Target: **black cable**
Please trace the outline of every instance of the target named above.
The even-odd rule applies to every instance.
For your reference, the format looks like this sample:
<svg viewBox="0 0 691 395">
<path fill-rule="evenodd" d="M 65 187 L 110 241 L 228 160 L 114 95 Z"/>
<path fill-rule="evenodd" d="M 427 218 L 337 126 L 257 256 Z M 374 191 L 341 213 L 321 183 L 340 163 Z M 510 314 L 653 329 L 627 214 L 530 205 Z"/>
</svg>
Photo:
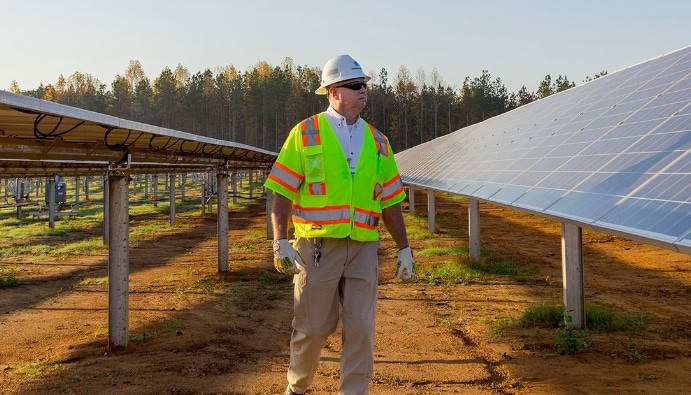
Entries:
<svg viewBox="0 0 691 395">
<path fill-rule="evenodd" d="M 33 132 L 35 137 L 40 139 L 44 139 L 58 137 L 66 134 L 74 130 L 78 127 L 82 125 L 85 121 L 78 122 L 75 126 L 65 131 L 56 133 L 64 118 L 59 116 L 59 119 L 53 130 L 47 133 L 41 132 L 39 129 L 39 123 L 51 115 L 40 112 L 34 120 L 34 127 Z"/>
<path fill-rule="evenodd" d="M 152 135 L 149 141 L 149 147 L 152 151 L 157 152 L 163 151 L 175 145 L 180 140 L 179 138 L 174 141 L 171 143 L 173 139 L 173 137 L 168 137 L 168 139 L 166 143 L 161 147 L 156 147 L 153 145 L 153 141 L 158 137 L 163 137 L 161 136 Z"/>
<path fill-rule="evenodd" d="M 103 141 L 105 146 L 110 149 L 115 151 L 119 151 L 126 150 L 142 137 L 143 133 L 139 133 L 139 134 L 131 143 L 127 143 L 127 142 L 132 134 L 132 129 L 128 130 L 128 134 L 124 141 L 125 142 L 120 143 L 112 144 L 108 142 L 108 137 L 112 131 L 117 128 L 112 127 L 108 127 L 101 125 L 102 127 L 106 128 L 106 132 Z"/>
</svg>

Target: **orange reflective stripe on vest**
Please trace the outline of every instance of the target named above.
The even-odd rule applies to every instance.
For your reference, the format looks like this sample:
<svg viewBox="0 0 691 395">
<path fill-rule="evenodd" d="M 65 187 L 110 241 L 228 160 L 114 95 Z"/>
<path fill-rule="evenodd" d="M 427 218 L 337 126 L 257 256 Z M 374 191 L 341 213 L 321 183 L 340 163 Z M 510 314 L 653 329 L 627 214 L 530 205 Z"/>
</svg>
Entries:
<svg viewBox="0 0 691 395">
<path fill-rule="evenodd" d="M 268 177 L 269 178 L 293 192 L 297 192 L 299 187 L 305 177 L 293 171 L 284 165 L 276 161 Z"/>
<path fill-rule="evenodd" d="M 299 223 L 303 223 L 319 225 L 346 223 L 350 223 L 350 206 L 346 205 L 334 206 L 326 206 L 322 208 L 312 208 L 293 205 L 292 210 L 293 221 Z"/>
<path fill-rule="evenodd" d="M 398 195 L 403 189 L 403 184 L 401 180 L 400 175 L 397 175 L 391 179 L 384 184 L 382 199 L 380 200 L 384 201 L 388 200 Z"/>
<path fill-rule="evenodd" d="M 378 153 L 385 156 L 389 156 L 387 140 L 384 135 L 379 131 L 370 125 L 370 130 L 375 141 L 375 143 Z"/>
<path fill-rule="evenodd" d="M 301 122 L 301 126 L 303 146 L 312 146 L 321 145 L 321 139 L 319 133 L 319 127 L 318 120 L 317 116 L 313 116 Z"/>
<path fill-rule="evenodd" d="M 353 225 L 355 226 L 364 228 L 372 230 L 376 229 L 378 224 L 379 218 L 379 213 L 363 210 L 356 207 L 354 211 Z"/>
</svg>

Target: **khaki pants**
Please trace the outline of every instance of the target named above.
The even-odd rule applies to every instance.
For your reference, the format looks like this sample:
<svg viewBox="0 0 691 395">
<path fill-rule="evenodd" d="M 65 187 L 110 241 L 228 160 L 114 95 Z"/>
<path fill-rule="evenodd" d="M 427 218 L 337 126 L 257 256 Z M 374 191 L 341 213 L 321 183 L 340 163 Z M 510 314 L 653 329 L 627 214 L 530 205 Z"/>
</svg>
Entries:
<svg viewBox="0 0 691 395">
<path fill-rule="evenodd" d="M 373 360 L 378 277 L 378 260 L 377 253 L 379 242 L 357 242 L 348 238 L 342 239 L 323 238 L 319 263 L 314 263 L 315 239 L 298 239 L 296 248 L 306 262 L 306 269 L 294 276 L 294 313 L 290 363 L 287 375 L 290 390 L 303 394 L 312 382 L 319 364 L 321 350 L 325 346 L 328 336 L 336 330 L 341 308 L 342 312 L 342 352 L 340 364 L 340 394 L 367 394 L 373 371 Z"/>
</svg>

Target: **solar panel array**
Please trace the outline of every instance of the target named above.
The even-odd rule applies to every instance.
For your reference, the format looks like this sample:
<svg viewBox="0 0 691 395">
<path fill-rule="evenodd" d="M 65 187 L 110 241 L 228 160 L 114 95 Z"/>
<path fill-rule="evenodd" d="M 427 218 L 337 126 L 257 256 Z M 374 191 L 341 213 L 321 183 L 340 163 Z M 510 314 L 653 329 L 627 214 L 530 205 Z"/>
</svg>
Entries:
<svg viewBox="0 0 691 395">
<path fill-rule="evenodd" d="M 467 196 L 540 214 L 572 221 L 592 227 L 621 233 L 691 254 L 691 46 L 630 67 L 465 128 L 397 154 L 397 160 L 404 182 Z"/>
<path fill-rule="evenodd" d="M 131 161 L 141 168 L 154 164 L 180 166 L 187 164 L 190 171 L 195 171 L 196 167 L 221 165 L 227 163 L 233 167 L 266 167 L 271 165 L 277 156 L 274 152 L 243 144 L 206 137 L 118 118 L 86 110 L 8 92 L 0 91 L 0 178 L 11 165 L 21 173 L 21 169 L 33 166 L 40 169 L 56 165 L 45 161 L 78 161 L 88 168 L 93 167 L 104 161 L 106 168 L 109 161 L 120 161 L 126 153 L 131 156 Z M 78 168 L 80 164 L 74 163 L 73 168 Z"/>
</svg>

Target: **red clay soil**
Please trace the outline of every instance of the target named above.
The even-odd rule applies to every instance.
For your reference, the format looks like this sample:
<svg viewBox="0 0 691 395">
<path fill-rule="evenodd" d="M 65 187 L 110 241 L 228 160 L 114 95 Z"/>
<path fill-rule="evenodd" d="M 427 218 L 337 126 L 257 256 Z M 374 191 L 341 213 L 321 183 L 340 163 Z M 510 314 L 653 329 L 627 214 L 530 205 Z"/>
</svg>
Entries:
<svg viewBox="0 0 691 395">
<path fill-rule="evenodd" d="M 288 362 L 292 298 L 291 280 L 273 272 L 270 244 L 266 238 L 263 200 L 230 211 L 230 272 L 216 272 L 216 220 L 213 215 L 181 214 L 176 223 L 187 225 L 133 245 L 130 250 L 129 345 L 124 349 L 108 352 L 108 286 L 98 279 L 107 278 L 107 256 L 83 256 L 65 261 L 26 263 L 21 259 L 0 262 L 18 268 L 19 285 L 0 289 L 0 394 L 191 394 L 195 393 L 278 394 L 285 388 L 285 370 Z M 561 355 L 555 347 L 556 329 L 524 328 L 515 323 L 528 307 L 541 303 L 559 303 L 562 297 L 560 227 L 552 221 L 501 208 L 481 204 L 482 244 L 497 258 L 533 271 L 529 277 L 501 276 L 464 285 L 444 286 L 422 281 L 405 285 L 393 277 L 395 251 L 390 239 L 384 239 L 380 253 L 381 276 L 374 377 L 371 386 L 372 394 L 585 394 L 598 393 L 641 394 L 686 393 L 691 385 L 691 256 L 589 231 L 584 232 L 586 302 L 612 307 L 621 312 L 645 316 L 645 329 L 614 332 L 589 332 L 586 348 L 572 355 Z M 415 252 L 433 246 L 467 246 L 467 205 L 446 195 L 437 195 L 437 236 L 415 238 L 412 242 Z M 337 393 L 340 334 L 335 333 L 327 344 L 311 394 Z M 419 269 L 456 259 L 448 256 L 418 256 Z M 415 220 L 423 226 L 426 213 L 425 193 L 419 193 Z M 147 220 L 161 224 L 168 220 L 164 215 Z"/>
</svg>

